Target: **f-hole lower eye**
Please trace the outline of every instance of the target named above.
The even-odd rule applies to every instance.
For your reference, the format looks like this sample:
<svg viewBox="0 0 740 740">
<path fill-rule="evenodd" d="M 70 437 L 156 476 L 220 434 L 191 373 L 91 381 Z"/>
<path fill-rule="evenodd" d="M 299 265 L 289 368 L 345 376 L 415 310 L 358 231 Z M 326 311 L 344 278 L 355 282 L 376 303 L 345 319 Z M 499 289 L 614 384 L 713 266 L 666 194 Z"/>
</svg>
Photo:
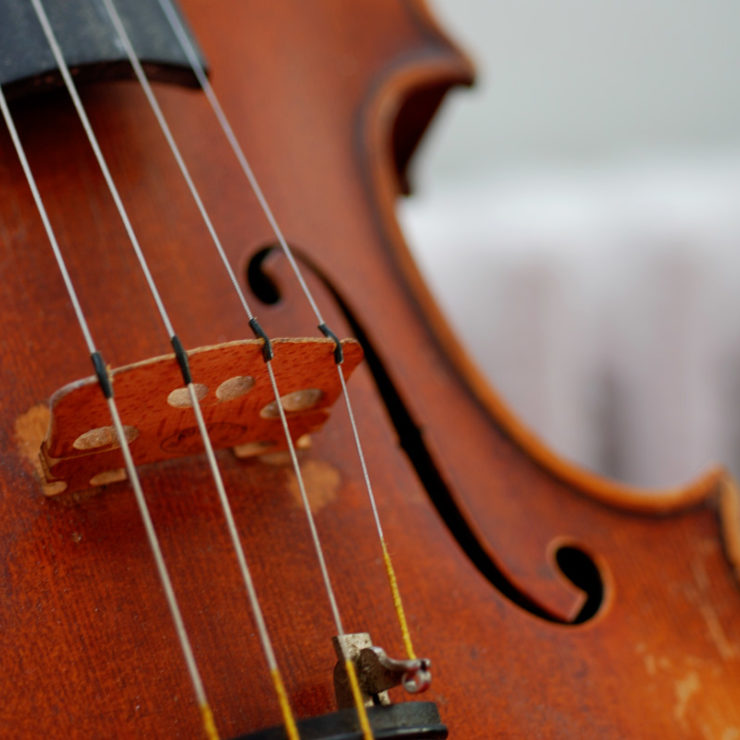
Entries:
<svg viewBox="0 0 740 740">
<path fill-rule="evenodd" d="M 555 560 L 560 571 L 576 586 L 586 594 L 586 599 L 578 615 L 573 619 L 572 624 L 582 624 L 594 617 L 598 612 L 604 600 L 605 590 L 603 578 L 594 560 L 582 549 L 572 544 L 559 546 L 555 552 Z"/>
<path fill-rule="evenodd" d="M 282 297 L 281 292 L 277 284 L 271 276 L 266 272 L 264 263 L 267 258 L 277 246 L 271 244 L 262 248 L 255 253 L 249 261 L 246 271 L 246 277 L 247 283 L 251 291 L 263 304 L 272 305 L 279 303 Z"/>
</svg>

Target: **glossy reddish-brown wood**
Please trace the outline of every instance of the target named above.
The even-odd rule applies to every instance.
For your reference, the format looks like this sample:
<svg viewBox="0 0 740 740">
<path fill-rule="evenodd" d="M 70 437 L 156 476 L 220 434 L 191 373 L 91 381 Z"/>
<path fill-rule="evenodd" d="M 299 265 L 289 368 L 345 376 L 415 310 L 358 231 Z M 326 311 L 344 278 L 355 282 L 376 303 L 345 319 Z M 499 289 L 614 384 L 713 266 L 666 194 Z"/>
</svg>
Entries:
<svg viewBox="0 0 740 740">
<path fill-rule="evenodd" d="M 404 181 L 399 172 L 446 87 L 470 78 L 469 63 L 440 33 L 420 3 L 395 0 L 292 2 L 189 0 L 183 4 L 211 64 L 216 87 L 289 240 L 315 268 L 310 280 L 331 326 L 349 333 L 339 297 L 373 346 L 435 465 L 481 549 L 517 588 L 555 617 L 572 618 L 582 595 L 559 573 L 552 554 L 560 543 L 574 543 L 593 556 L 607 588 L 597 617 L 578 627 L 536 617 L 501 594 L 469 561 L 432 505 L 404 451 L 367 368 L 357 370 L 350 388 L 418 653 L 432 657 L 435 675 L 431 692 L 453 737 L 735 737 L 740 730 L 740 595 L 722 545 L 715 499 L 721 493 L 729 553 L 737 559 L 737 494 L 721 471 L 663 498 L 596 479 L 556 459 L 516 423 L 463 357 L 417 277 L 394 219 L 393 204 Z M 32 460 L 33 409 L 65 383 L 89 374 L 89 360 L 8 135 L 0 133 L 0 300 L 2 403 L 0 417 L 0 724 L 8 737 L 192 737 L 200 731 L 199 716 L 131 492 L 122 482 L 87 500 L 46 499 Z M 141 475 L 221 734 L 228 737 L 280 722 L 206 463 L 194 456 L 146 467 Z M 65 94 L 16 102 L 13 109 L 97 342 L 111 365 L 125 365 L 169 351 L 136 262 Z M 188 349 L 250 336 L 245 319 L 140 92 L 132 83 L 88 87 L 83 95 L 175 325 Z M 332 711 L 332 627 L 292 473 L 281 461 L 240 461 L 224 451 L 219 457 L 293 706 L 300 717 Z M 392 654 L 403 654 L 346 415 L 337 410 L 301 460 L 347 631 L 367 631 Z M 162 86 L 159 94 L 233 263 L 243 269 L 253 252 L 274 241 L 200 94 Z M 315 322 L 280 259 L 273 266 L 283 299 L 273 306 L 254 305 L 270 335 L 313 335 Z"/>
</svg>

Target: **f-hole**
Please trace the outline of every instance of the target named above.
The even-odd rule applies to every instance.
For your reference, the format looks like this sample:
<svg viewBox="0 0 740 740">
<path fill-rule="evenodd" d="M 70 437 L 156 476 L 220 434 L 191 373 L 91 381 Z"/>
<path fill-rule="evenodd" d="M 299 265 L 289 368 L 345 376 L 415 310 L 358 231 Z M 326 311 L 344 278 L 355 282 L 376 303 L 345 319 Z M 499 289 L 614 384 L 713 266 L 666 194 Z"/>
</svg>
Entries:
<svg viewBox="0 0 740 740">
<path fill-rule="evenodd" d="M 604 600 L 605 588 L 602 576 L 595 562 L 585 551 L 570 543 L 559 546 L 554 552 L 555 563 L 564 576 L 586 594 L 586 600 L 575 618 L 565 620 L 552 614 L 510 580 L 477 539 L 459 510 L 412 417 L 359 320 L 336 288 L 299 250 L 291 246 L 294 255 L 298 261 L 320 279 L 342 312 L 354 335 L 362 345 L 366 362 L 396 430 L 401 446 L 440 515 L 470 560 L 498 591 L 525 610 L 546 621 L 570 625 L 582 624 L 595 616 Z M 270 243 L 254 253 L 245 268 L 246 281 L 251 291 L 259 300 L 268 305 L 276 305 L 282 298 L 280 287 L 268 273 L 266 261 L 273 251 L 281 252 L 279 246 Z"/>
</svg>

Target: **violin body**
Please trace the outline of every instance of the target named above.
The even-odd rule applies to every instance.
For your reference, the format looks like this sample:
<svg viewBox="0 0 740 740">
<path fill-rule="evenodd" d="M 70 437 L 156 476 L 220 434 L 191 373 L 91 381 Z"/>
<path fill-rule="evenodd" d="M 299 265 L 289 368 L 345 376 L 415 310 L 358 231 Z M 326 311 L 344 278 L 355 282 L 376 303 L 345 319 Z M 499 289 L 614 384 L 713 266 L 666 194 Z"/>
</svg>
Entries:
<svg viewBox="0 0 740 740">
<path fill-rule="evenodd" d="M 740 735 L 740 592 L 735 581 L 737 500 L 733 483 L 719 470 L 679 492 L 645 492 L 610 484 L 554 458 L 520 426 L 479 378 L 432 303 L 407 253 L 393 213 L 406 162 L 446 90 L 471 79 L 471 67 L 417 0 L 241 2 L 187 0 L 181 4 L 208 61 L 214 86 L 333 331 L 361 338 L 367 359 L 349 383 L 359 427 L 417 652 L 431 658 L 434 678 L 429 692 L 453 738 L 522 737 L 735 737 Z M 196 737 L 202 724 L 130 486 L 120 481 L 88 495 L 44 497 L 36 463 L 49 397 L 62 385 L 90 375 L 88 354 L 8 133 L 0 132 L 0 324 L 2 328 L 0 432 L 0 724 L 4 737 Z M 141 478 L 220 733 L 229 738 L 282 723 L 212 482 L 202 454 L 142 467 Z M 13 102 L 14 116 L 95 338 L 110 365 L 119 366 L 168 353 L 168 339 L 67 94 L 58 90 Z M 249 326 L 143 95 L 133 81 L 83 86 L 83 99 L 180 338 L 187 349 L 250 337 Z M 291 466 L 281 458 L 240 460 L 224 449 L 218 458 L 293 709 L 300 718 L 334 712 L 332 624 Z M 260 210 L 199 91 L 160 85 L 156 91 L 229 256 L 269 336 L 316 336 L 315 323 Z M 338 405 L 300 461 L 347 632 L 366 632 L 392 655 L 404 653 L 346 412 Z"/>
</svg>

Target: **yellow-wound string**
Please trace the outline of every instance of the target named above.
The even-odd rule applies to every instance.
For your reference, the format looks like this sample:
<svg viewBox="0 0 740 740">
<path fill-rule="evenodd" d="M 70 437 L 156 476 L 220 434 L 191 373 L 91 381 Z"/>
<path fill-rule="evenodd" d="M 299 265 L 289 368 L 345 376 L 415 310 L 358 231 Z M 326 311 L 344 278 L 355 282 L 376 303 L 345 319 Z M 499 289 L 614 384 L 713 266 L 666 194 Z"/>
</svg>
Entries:
<svg viewBox="0 0 740 740">
<path fill-rule="evenodd" d="M 205 734 L 208 740 L 219 740 L 219 736 L 209 704 L 205 703 L 200 705 L 201 716 Z"/>
<path fill-rule="evenodd" d="M 381 539 L 382 552 L 394 606 L 399 623 L 405 648 L 409 659 L 414 661 L 416 658 L 406 617 L 391 558 L 384 539 Z"/>
<path fill-rule="evenodd" d="M 226 137 L 295 275 L 319 323 L 319 329 L 328 336 L 321 327 L 326 327 L 317 305 L 299 270 L 298 266 L 240 145 L 210 84 L 195 49 L 174 9 L 170 0 L 158 0 L 175 33 Z M 340 378 L 366 485 L 383 551 L 394 604 L 409 657 L 413 658 L 414 653 L 395 575 L 384 541 L 381 525 L 344 377 L 341 361 L 337 361 L 337 371 Z M 339 637 L 344 634 L 321 551 L 304 488 L 302 478 L 273 374 L 270 360 L 267 365 L 300 490 L 335 619 Z M 244 298 L 241 288 L 233 273 L 229 261 L 222 256 L 224 264 L 251 323 L 253 318 Z M 365 716 L 366 736 L 372 737 L 358 686 L 352 685 L 359 716 Z M 349 681 L 356 683 L 354 669 L 351 665 L 348 669 Z"/>
<path fill-rule="evenodd" d="M 341 384 L 344 399 L 366 488 L 379 540 L 381 545 L 386 572 L 397 617 L 408 657 L 411 661 L 416 658 L 395 572 L 385 540 L 379 513 L 368 470 L 360 438 L 341 363 L 337 363 L 336 367 Z"/>
<path fill-rule="evenodd" d="M 304 480 L 302 475 L 293 440 L 290 434 L 286 413 L 281 399 L 272 365 L 273 360 L 271 346 L 266 344 L 270 349 L 269 358 L 266 358 L 266 366 L 276 402 L 295 476 L 310 531 L 326 592 L 340 641 L 345 635 L 334 590 L 329 575 L 324 554 L 320 542 L 312 510 L 309 502 Z M 365 740 L 372 740 L 373 736 L 363 701 L 354 667 L 345 654 L 345 664 L 352 689 L 353 697 Z M 268 343 L 269 341 L 260 328 L 258 332 Z M 257 320 L 252 320 L 249 325 L 255 326 Z"/>
<path fill-rule="evenodd" d="M 364 740 L 373 740 L 373 735 L 366 709 L 362 696 L 357 675 L 354 664 L 350 659 L 345 659 L 345 667 L 355 704 L 357 708 L 360 725 Z"/>
<path fill-rule="evenodd" d="M 270 671 L 282 714 L 285 727 L 289 740 L 300 740 L 300 738 L 282 678 L 278 668 L 274 667 Z"/>
</svg>

